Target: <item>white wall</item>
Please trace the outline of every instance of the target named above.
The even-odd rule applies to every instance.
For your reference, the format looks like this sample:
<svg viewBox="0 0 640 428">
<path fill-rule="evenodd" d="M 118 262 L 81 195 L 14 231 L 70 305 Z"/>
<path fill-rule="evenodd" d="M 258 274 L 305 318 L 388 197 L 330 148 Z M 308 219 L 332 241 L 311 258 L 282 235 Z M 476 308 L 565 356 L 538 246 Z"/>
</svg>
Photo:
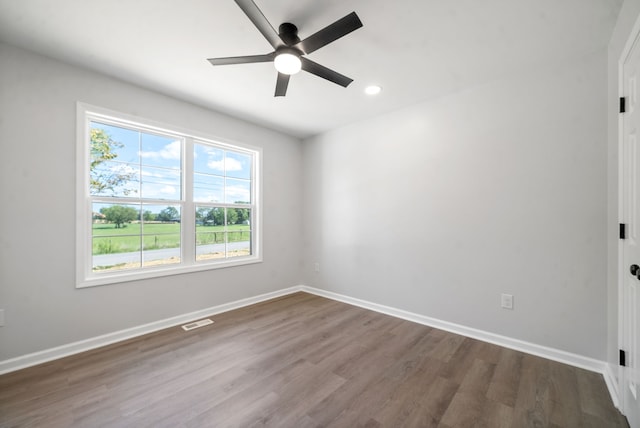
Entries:
<svg viewBox="0 0 640 428">
<path fill-rule="evenodd" d="M 0 44 L 0 225 L 0 308 L 5 309 L 6 325 L 0 328 L 0 361 L 45 349 L 300 284 L 300 251 L 301 215 L 299 204 L 301 193 L 301 144 L 296 139 L 91 72 L 60 63 L 19 49 Z M 263 148 L 264 200 L 264 263 L 86 289 L 75 289 L 75 183 L 76 101 L 84 102 Z"/>
<path fill-rule="evenodd" d="M 606 54 L 603 50 L 586 57 L 533 69 L 494 82 L 367 121 L 354 124 L 303 142 L 305 284 L 431 317 L 602 360 L 606 354 L 607 317 L 606 298 L 607 105 Z M 500 292 L 515 295 L 515 309 L 511 311 L 500 308 Z M 316 261 L 320 263 L 320 273 L 312 272 Z"/>
</svg>

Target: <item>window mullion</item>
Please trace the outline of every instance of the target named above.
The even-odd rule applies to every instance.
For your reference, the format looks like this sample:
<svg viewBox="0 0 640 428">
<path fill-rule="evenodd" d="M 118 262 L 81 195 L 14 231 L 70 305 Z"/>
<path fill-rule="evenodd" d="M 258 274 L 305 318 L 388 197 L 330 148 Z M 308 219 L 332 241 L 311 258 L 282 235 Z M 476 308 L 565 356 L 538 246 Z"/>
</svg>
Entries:
<svg viewBox="0 0 640 428">
<path fill-rule="evenodd" d="M 139 232 L 139 267 L 144 269 L 145 265 L 144 231 L 145 227 L 143 220 L 143 205 L 141 201 L 142 196 L 143 176 L 143 171 L 142 158 L 138 157 L 137 167 L 140 175 L 138 178 L 138 187 L 137 194 L 140 195 L 134 203 L 138 206 L 139 214 L 139 223 L 140 227 Z M 142 153 L 142 131 L 138 129 L 138 153 Z"/>
<path fill-rule="evenodd" d="M 193 138 L 185 138 L 183 146 L 182 191 L 182 221 L 181 234 L 183 263 L 188 264 L 194 264 L 196 256 L 195 252 L 196 242 L 195 234 L 196 230 L 195 219 L 195 206 L 193 202 L 194 162 Z"/>
</svg>

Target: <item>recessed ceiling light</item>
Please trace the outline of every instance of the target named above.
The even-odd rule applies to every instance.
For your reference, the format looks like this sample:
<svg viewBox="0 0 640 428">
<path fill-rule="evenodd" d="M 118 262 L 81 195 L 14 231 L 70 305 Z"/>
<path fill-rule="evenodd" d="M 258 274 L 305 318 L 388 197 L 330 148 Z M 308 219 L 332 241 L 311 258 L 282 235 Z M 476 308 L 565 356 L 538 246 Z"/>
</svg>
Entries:
<svg viewBox="0 0 640 428">
<path fill-rule="evenodd" d="M 365 88 L 365 93 L 369 95 L 375 95 L 380 93 L 382 89 L 380 86 L 374 85 L 372 85 Z"/>
</svg>

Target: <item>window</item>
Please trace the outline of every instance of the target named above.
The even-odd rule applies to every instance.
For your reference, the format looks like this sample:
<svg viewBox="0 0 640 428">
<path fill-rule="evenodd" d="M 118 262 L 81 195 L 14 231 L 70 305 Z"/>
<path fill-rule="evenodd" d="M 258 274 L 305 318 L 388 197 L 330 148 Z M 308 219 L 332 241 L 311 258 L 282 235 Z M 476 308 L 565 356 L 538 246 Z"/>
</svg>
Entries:
<svg viewBox="0 0 640 428">
<path fill-rule="evenodd" d="M 234 145 L 101 109 L 78 104 L 78 177 L 77 242 L 78 252 L 77 285 L 81 287 L 257 262 L 261 260 L 259 248 L 260 224 L 258 196 L 260 151 L 244 146 Z"/>
</svg>

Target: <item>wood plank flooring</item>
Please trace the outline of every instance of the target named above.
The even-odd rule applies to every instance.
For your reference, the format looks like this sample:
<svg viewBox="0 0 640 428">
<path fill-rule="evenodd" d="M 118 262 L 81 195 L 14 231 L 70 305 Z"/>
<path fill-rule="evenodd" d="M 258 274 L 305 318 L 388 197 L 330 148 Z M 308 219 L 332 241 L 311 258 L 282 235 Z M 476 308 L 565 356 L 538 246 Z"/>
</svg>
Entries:
<svg viewBox="0 0 640 428">
<path fill-rule="evenodd" d="M 305 293 L 295 294 L 211 317 L 216 323 L 186 333 L 178 327 L 0 376 L 0 427 L 345 427 L 515 427 L 627 427 L 626 421 L 613 406 L 601 375 Z"/>
</svg>

